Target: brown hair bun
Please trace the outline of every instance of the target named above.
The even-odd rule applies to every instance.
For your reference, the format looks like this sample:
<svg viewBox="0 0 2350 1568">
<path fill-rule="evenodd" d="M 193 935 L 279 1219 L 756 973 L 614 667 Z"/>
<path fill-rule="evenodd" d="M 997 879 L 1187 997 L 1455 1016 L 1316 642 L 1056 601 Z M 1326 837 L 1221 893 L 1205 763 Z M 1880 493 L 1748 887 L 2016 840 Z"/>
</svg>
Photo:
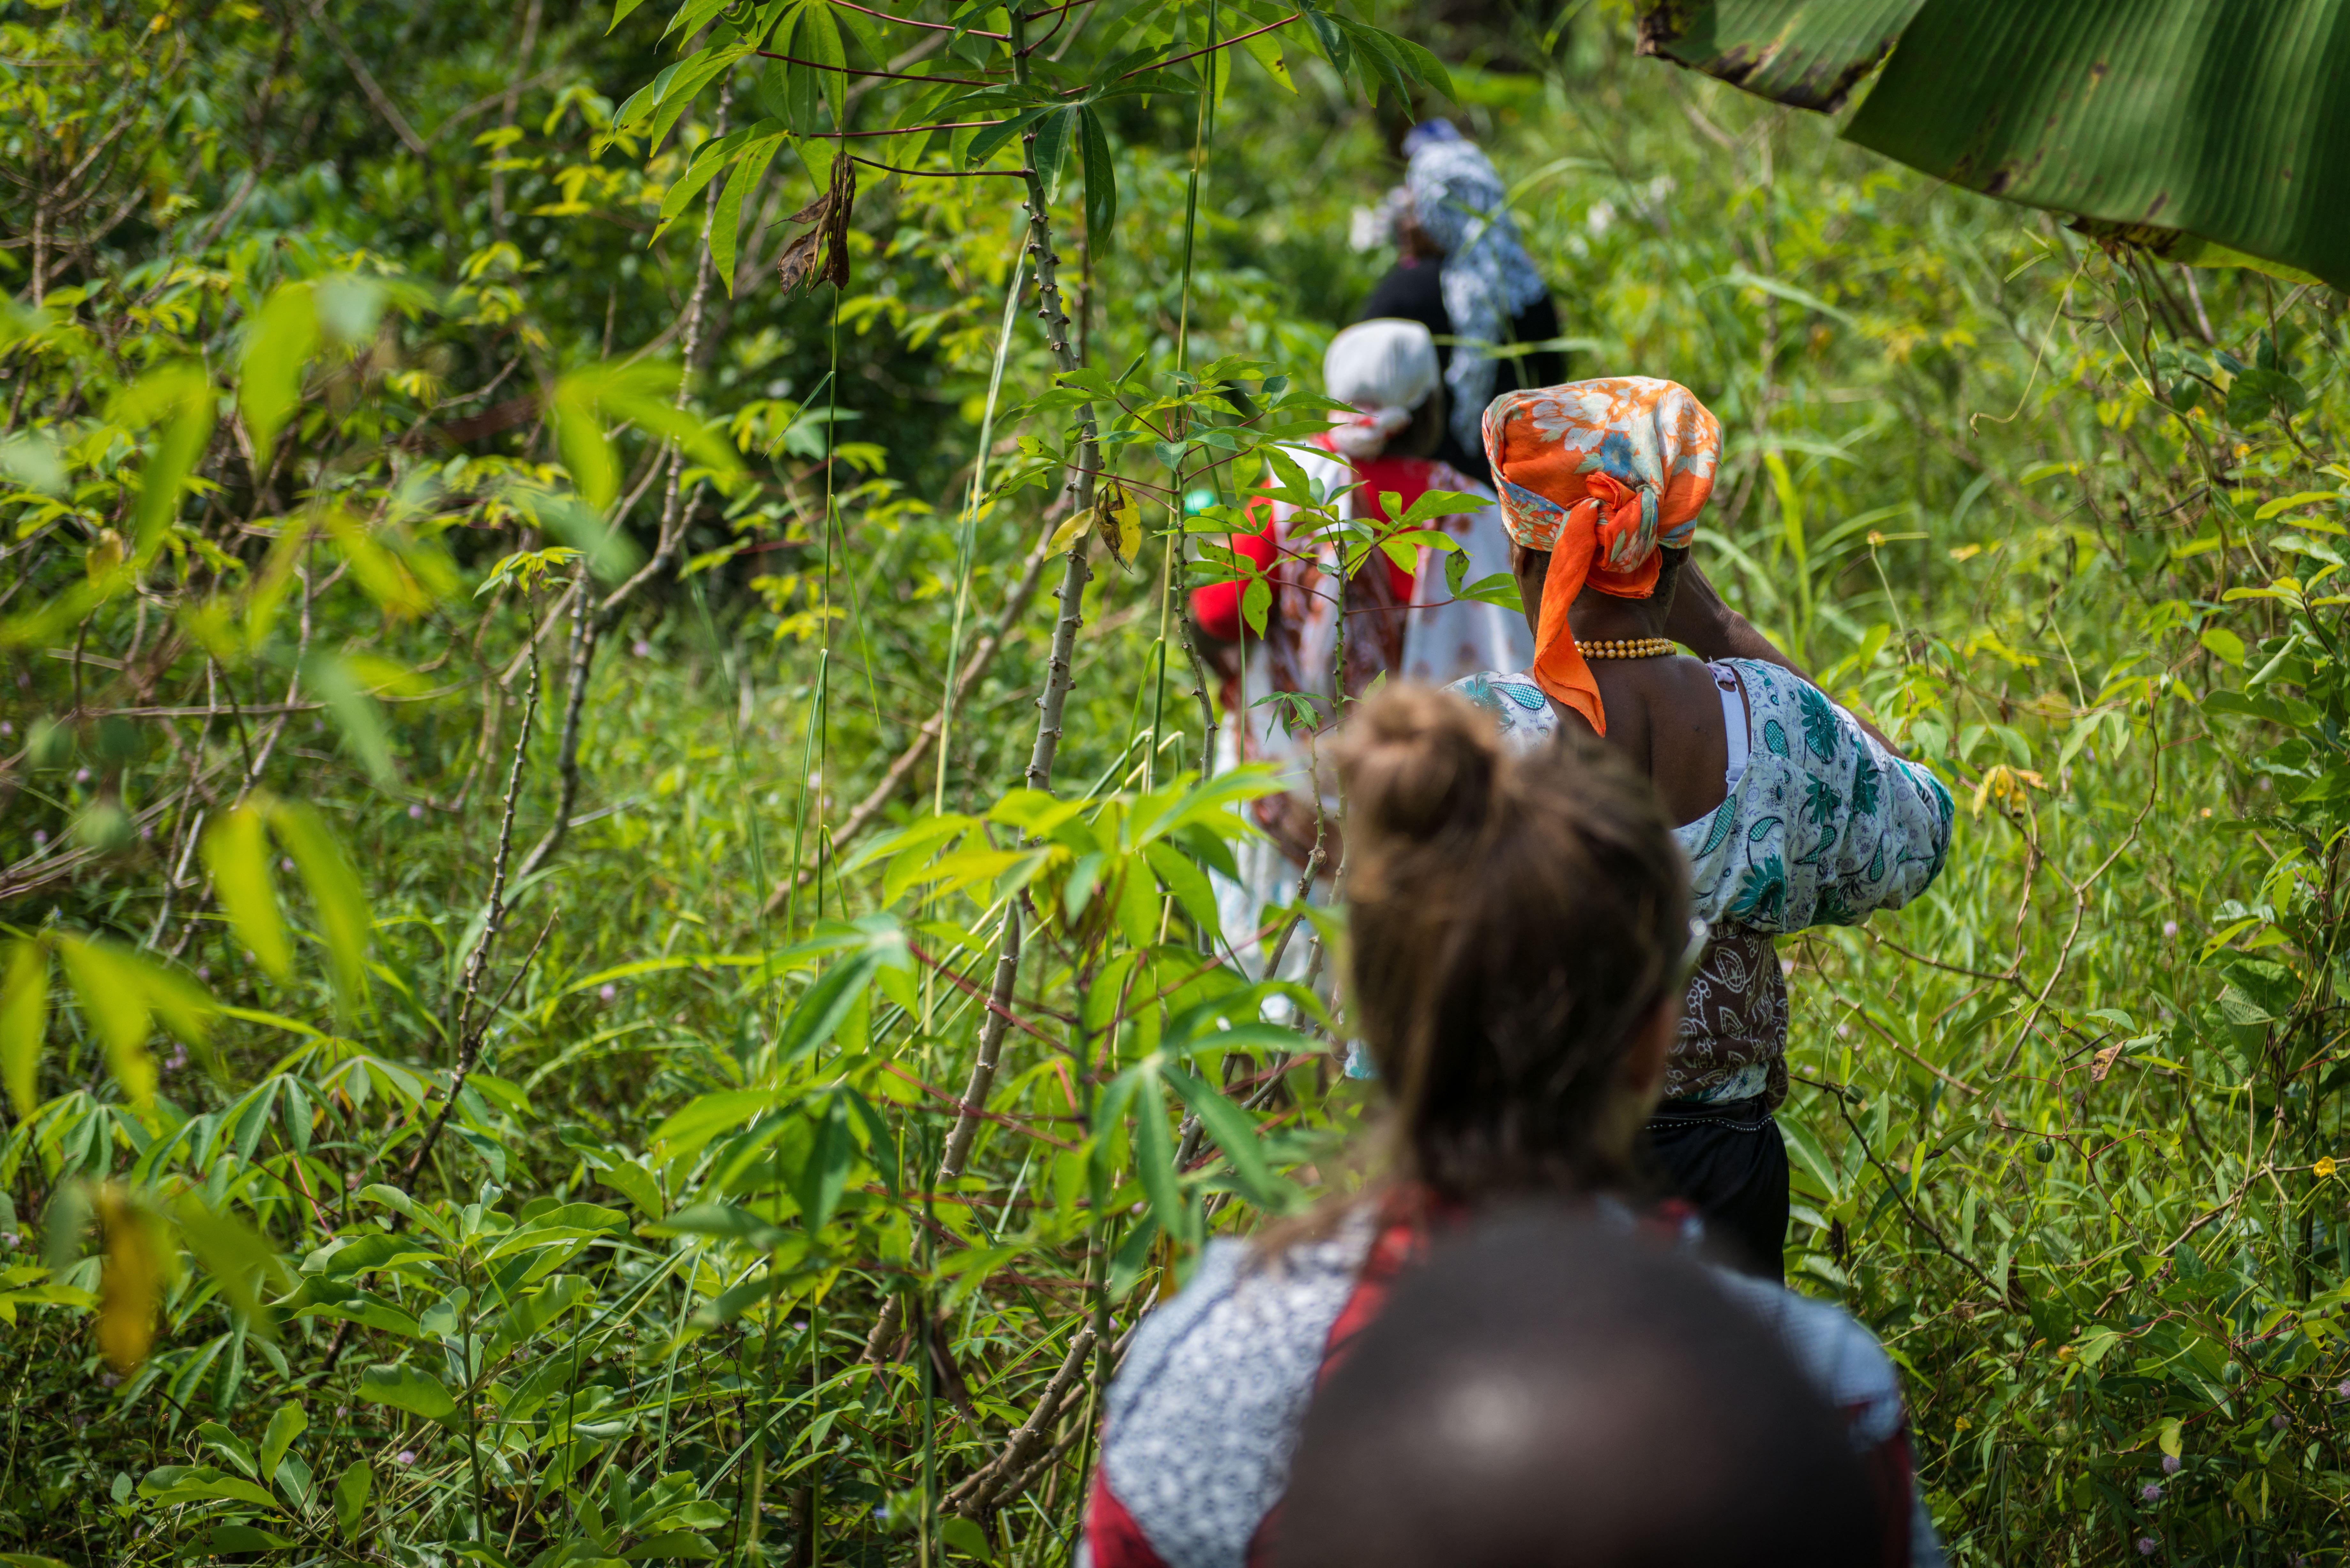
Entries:
<svg viewBox="0 0 2350 1568">
<path fill-rule="evenodd" d="M 1333 750 L 1348 794 L 1347 885 L 1353 1018 L 1392 1097 L 1402 1173 L 1453 1198 L 1592 1189 L 1621 1181 L 1629 1136 L 1623 1120 L 1622 1063 L 1637 1031 L 1666 996 L 1687 941 L 1690 897 L 1686 861 L 1649 783 L 1601 744 L 1564 741 L 1523 759 L 1506 754 L 1489 718 L 1460 698 L 1420 686 L 1391 686 L 1363 703 Z"/>
<path fill-rule="evenodd" d="M 1382 838 L 1418 841 L 1474 833 L 1489 817 L 1493 788 L 1503 762 L 1494 726 L 1468 703 L 1433 689 L 1417 685 L 1390 687 L 1367 704 L 1341 734 L 1335 755 L 1347 800 L 1349 826 L 1360 844 Z"/>
</svg>

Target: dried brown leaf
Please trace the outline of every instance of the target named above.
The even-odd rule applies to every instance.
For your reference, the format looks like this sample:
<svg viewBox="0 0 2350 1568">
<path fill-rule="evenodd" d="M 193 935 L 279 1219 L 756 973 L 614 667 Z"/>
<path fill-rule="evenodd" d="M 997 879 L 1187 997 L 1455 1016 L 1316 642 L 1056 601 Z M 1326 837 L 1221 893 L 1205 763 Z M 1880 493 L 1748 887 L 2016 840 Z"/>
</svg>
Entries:
<svg viewBox="0 0 2350 1568">
<path fill-rule="evenodd" d="M 787 293 L 796 290 L 816 275 L 818 246 L 824 232 L 819 228 L 811 228 L 793 239 L 777 258 L 776 269 L 780 286 Z"/>
</svg>

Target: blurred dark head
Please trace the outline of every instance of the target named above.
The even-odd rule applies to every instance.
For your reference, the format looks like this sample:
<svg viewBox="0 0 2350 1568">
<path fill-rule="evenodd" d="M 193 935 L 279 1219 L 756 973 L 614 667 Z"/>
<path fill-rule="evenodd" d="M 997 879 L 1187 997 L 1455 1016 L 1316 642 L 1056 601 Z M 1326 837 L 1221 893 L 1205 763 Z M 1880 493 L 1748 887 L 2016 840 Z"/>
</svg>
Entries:
<svg viewBox="0 0 2350 1568">
<path fill-rule="evenodd" d="M 1615 1225 L 1547 1211 L 1518 1213 L 1457 1236 L 1407 1275 L 1315 1397 L 1305 1427 L 1278 1527 L 1280 1568 L 1853 1568 L 1877 1562 L 1883 1534 L 1869 1486 L 1840 1418 L 1811 1386 L 1766 1324 L 1724 1294 L 1708 1271 Z"/>
</svg>

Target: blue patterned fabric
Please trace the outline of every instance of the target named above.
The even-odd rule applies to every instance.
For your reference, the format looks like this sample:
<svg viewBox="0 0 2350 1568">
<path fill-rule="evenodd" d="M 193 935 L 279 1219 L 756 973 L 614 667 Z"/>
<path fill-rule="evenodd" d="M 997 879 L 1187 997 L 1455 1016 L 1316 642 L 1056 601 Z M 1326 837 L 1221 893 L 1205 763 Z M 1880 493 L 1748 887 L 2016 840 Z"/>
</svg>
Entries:
<svg viewBox="0 0 2350 1568">
<path fill-rule="evenodd" d="M 1449 423 L 1465 452 L 1482 451 L 1482 418 L 1492 394 L 1496 364 L 1479 345 L 1500 345 L 1511 320 L 1544 296 L 1544 286 L 1508 213 L 1506 188 L 1485 153 L 1449 127 L 1411 149 L 1406 181 L 1417 223 L 1443 251 L 1440 277 L 1444 306 L 1455 338 L 1445 377 L 1450 396 Z"/>
<path fill-rule="evenodd" d="M 1728 659 L 1745 691 L 1751 748 L 1743 774 L 1719 808 L 1675 831 L 1690 861 L 1694 910 L 1711 924 L 1729 923 L 1765 934 L 1791 933 L 1816 925 L 1854 924 L 1876 909 L 1898 908 L 1921 893 L 1942 868 L 1950 841 L 1954 805 L 1948 792 L 1928 769 L 1888 753 L 1817 688 L 1773 664 Z M 1488 673 L 1465 678 L 1449 688 L 1495 717 L 1511 749 L 1523 754 L 1551 742 L 1558 719 L 1540 689 L 1525 675 Z"/>
</svg>

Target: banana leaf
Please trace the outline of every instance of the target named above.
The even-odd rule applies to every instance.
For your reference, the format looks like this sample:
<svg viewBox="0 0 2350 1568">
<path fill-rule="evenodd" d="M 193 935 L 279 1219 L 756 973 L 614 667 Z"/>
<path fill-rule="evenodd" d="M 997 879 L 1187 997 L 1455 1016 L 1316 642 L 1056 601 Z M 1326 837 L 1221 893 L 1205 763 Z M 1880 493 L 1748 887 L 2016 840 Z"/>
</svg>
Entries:
<svg viewBox="0 0 2350 1568">
<path fill-rule="evenodd" d="M 2127 241 L 2188 265 L 2239 265 L 2350 290 L 2350 206 L 2334 194 L 2350 176 L 2350 0 L 1655 0 L 1640 17 L 1641 48 L 1778 101 L 1834 113 L 1869 71 L 1883 68 L 1842 132 L 1846 139 L 1938 177 L 2010 201 L 2072 214 L 2095 238 Z"/>
</svg>

